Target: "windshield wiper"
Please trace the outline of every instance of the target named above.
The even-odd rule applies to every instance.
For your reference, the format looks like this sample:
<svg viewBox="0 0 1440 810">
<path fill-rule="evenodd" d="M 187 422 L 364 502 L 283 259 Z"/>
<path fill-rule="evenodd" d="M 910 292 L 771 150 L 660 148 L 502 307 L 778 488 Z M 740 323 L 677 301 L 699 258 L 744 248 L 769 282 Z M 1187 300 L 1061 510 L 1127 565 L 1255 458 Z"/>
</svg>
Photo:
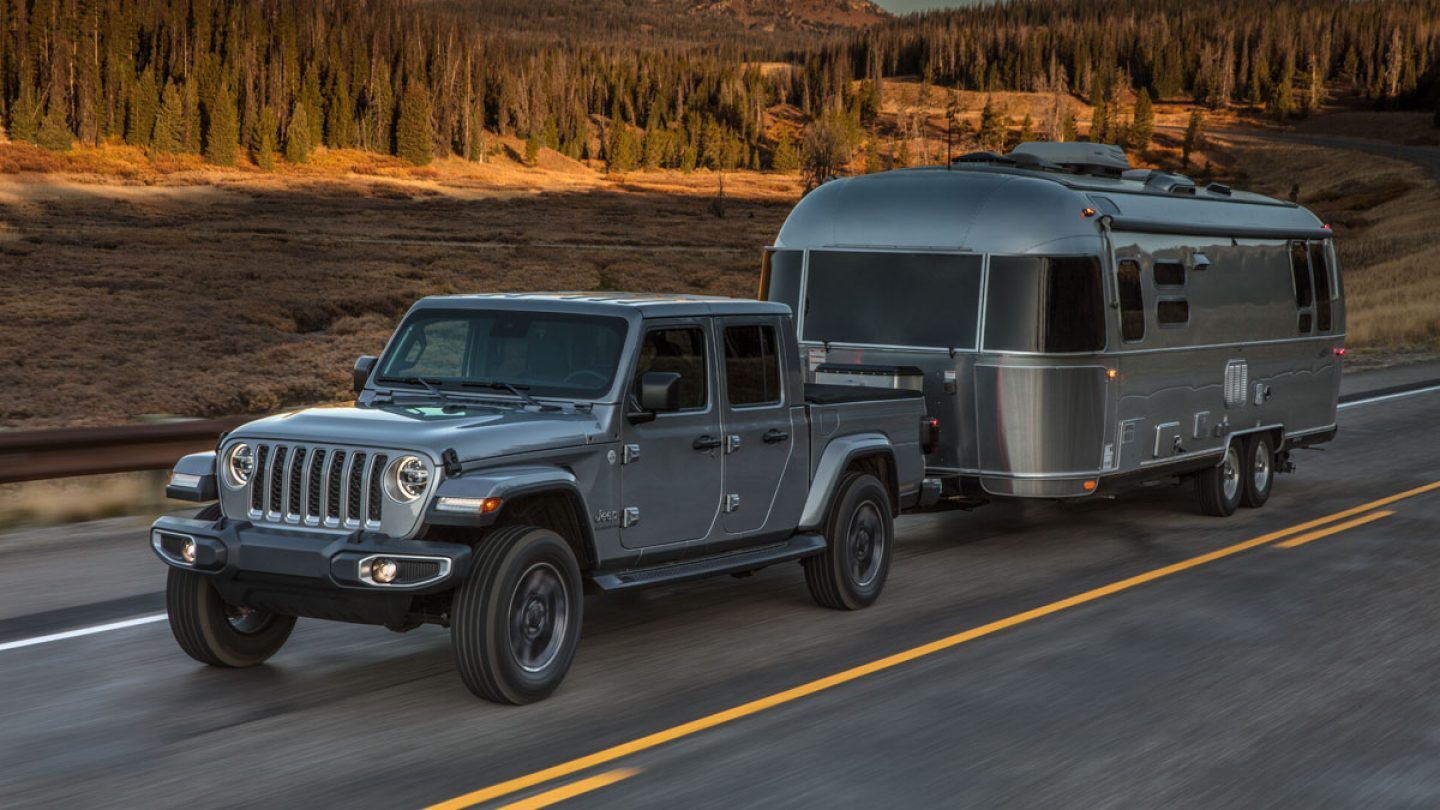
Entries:
<svg viewBox="0 0 1440 810">
<path fill-rule="evenodd" d="M 462 381 L 460 386 L 465 387 L 487 388 L 493 390 L 503 390 L 519 398 L 528 404 L 543 410 L 559 410 L 554 406 L 546 405 L 537 400 L 527 392 L 530 386 L 526 384 L 519 384 L 502 381 Z"/>
<path fill-rule="evenodd" d="M 400 378 L 386 377 L 377 378 L 377 382 L 384 383 L 400 383 L 410 385 L 421 385 L 428 392 L 442 401 L 448 403 L 457 401 L 452 393 L 444 391 L 435 381 L 416 376 Z"/>
</svg>

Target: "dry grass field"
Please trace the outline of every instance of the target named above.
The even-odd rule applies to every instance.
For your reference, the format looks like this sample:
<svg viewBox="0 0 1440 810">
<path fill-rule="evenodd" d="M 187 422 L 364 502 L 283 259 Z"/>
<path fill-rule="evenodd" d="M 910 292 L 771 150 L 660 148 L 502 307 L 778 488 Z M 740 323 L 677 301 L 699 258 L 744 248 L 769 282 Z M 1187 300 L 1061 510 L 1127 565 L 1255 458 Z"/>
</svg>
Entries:
<svg viewBox="0 0 1440 810">
<path fill-rule="evenodd" d="M 719 181 L 712 173 L 605 176 L 583 168 L 525 169 L 503 162 L 407 168 L 367 155 L 330 155 L 280 175 L 189 166 L 148 166 L 101 148 L 60 158 L 84 165 L 118 161 L 132 172 L 120 178 L 69 164 L 60 171 L 0 174 L 0 365 L 0 428 L 32 428 L 123 422 L 142 414 L 214 415 L 260 411 L 343 398 L 354 356 L 376 352 L 409 303 L 426 294 L 518 290 L 637 289 L 753 295 L 761 246 L 769 243 L 801 190 L 794 178 L 755 174 L 726 175 L 723 218 L 712 211 Z M 46 152 L 0 145 L 0 166 L 54 158 Z M 364 172 L 326 168 L 325 161 L 362 161 Z"/>
</svg>

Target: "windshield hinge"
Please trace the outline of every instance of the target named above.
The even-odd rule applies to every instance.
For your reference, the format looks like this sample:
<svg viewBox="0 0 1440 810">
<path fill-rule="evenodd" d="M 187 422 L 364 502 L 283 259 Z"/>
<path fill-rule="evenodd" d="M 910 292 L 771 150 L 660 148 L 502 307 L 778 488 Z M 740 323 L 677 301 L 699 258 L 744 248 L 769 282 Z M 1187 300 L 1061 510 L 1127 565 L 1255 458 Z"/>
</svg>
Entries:
<svg viewBox="0 0 1440 810">
<path fill-rule="evenodd" d="M 445 472 L 448 477 L 458 477 L 462 472 L 462 466 L 457 453 L 453 448 L 442 451 L 441 458 Z"/>
</svg>

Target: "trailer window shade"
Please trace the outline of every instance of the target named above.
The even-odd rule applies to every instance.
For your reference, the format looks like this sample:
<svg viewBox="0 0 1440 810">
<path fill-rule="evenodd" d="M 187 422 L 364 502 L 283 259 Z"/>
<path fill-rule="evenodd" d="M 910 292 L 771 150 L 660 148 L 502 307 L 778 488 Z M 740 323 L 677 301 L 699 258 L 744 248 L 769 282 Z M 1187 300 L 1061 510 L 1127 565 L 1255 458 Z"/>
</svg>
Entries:
<svg viewBox="0 0 1440 810">
<path fill-rule="evenodd" d="M 1331 278 L 1324 246 L 1320 244 L 1311 244 L 1310 249 L 1310 264 L 1313 271 L 1314 283 L 1316 328 L 1321 331 L 1328 331 L 1332 329 L 1332 289 Z"/>
<path fill-rule="evenodd" d="M 797 314 L 802 280 L 803 252 L 796 250 L 774 250 L 763 253 L 760 292 L 760 300 L 779 302 L 790 306 L 793 313 Z"/>
<path fill-rule="evenodd" d="M 1105 344 L 1104 302 L 1099 260 L 1094 257 L 996 257 L 991 259 L 987 293 L 984 348 L 988 351 L 1018 351 L 1056 353 L 1090 352 L 1104 350 Z"/>
<path fill-rule="evenodd" d="M 804 294 L 802 336 L 806 341 L 884 346 L 973 349 L 977 327 L 982 260 L 976 255 L 871 252 L 811 251 Z"/>
<path fill-rule="evenodd" d="M 1127 259 L 1119 262 L 1117 273 L 1121 318 L 1122 340 L 1129 342 L 1139 341 L 1144 338 L 1145 326 L 1144 307 L 1139 262 Z"/>
<path fill-rule="evenodd" d="M 1157 302 L 1157 322 L 1162 326 L 1183 326 L 1189 322 L 1189 312 L 1188 301 L 1184 299 L 1169 299 Z"/>
<path fill-rule="evenodd" d="M 1184 265 L 1179 262 L 1169 261 L 1155 261 L 1153 267 L 1154 283 L 1158 286 L 1184 287 L 1186 281 Z"/>
</svg>

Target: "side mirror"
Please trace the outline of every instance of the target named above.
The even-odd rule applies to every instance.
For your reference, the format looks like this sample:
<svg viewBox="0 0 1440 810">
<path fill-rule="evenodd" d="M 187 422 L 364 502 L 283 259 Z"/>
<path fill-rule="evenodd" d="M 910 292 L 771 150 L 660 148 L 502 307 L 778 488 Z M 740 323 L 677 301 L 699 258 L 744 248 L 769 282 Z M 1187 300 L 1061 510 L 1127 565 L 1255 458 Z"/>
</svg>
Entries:
<svg viewBox="0 0 1440 810">
<path fill-rule="evenodd" d="M 362 392 L 377 362 L 378 358 L 374 356 L 365 355 L 356 360 L 353 370 L 353 389 L 356 394 Z"/>
<path fill-rule="evenodd" d="M 673 372 L 646 372 L 640 379 L 638 396 L 640 411 L 629 414 L 632 423 L 638 423 L 652 421 L 658 413 L 677 411 L 680 406 L 680 391 L 681 375 Z"/>
</svg>

